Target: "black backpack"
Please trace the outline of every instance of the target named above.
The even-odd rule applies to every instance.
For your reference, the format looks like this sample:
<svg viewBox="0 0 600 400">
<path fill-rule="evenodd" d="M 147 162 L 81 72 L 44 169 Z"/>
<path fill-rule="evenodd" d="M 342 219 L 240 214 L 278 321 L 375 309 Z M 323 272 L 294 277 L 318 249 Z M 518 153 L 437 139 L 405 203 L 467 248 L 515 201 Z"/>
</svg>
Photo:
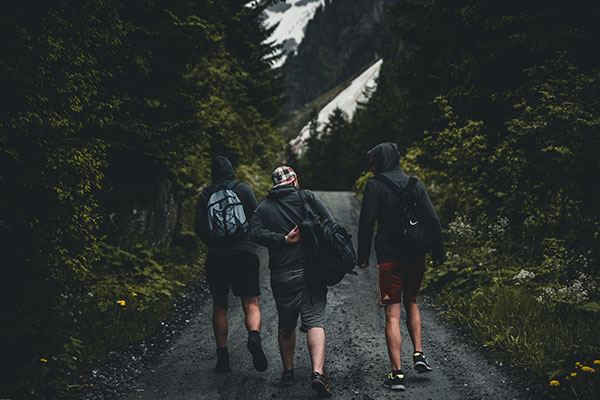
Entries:
<svg viewBox="0 0 600 400">
<path fill-rule="evenodd" d="M 333 286 L 340 282 L 347 273 L 357 275 L 353 269 L 356 264 L 356 255 L 351 240 L 351 235 L 331 218 L 318 215 L 314 212 L 304 191 L 300 190 L 299 194 L 306 212 L 305 218 L 299 226 L 305 258 L 305 274 L 308 284 L 312 286 Z"/>
<path fill-rule="evenodd" d="M 234 240 L 244 235 L 248 230 L 248 222 L 241 202 L 234 189 L 239 182 L 231 181 L 225 185 L 213 186 L 208 189 L 209 193 L 209 199 L 207 204 L 208 228 L 211 240 L 219 241 Z"/>
<path fill-rule="evenodd" d="M 374 178 L 387 185 L 395 193 L 399 200 L 399 207 L 392 212 L 391 219 L 395 234 L 399 236 L 399 240 L 401 248 L 426 252 L 431 249 L 431 243 L 427 223 L 423 217 L 423 214 L 416 195 L 415 187 L 418 179 L 414 177 L 410 177 L 406 187 L 401 188 L 389 178 L 383 175 L 376 175 Z"/>
</svg>

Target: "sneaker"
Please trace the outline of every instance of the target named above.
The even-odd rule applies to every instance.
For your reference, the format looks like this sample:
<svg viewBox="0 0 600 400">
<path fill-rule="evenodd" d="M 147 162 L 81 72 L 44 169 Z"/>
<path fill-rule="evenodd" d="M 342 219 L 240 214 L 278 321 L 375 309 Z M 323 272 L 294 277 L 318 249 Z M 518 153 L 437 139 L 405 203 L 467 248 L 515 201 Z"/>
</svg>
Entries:
<svg viewBox="0 0 600 400">
<path fill-rule="evenodd" d="M 226 347 L 222 348 L 217 348 L 217 363 L 215 368 L 217 372 L 229 372 L 230 370 L 230 365 L 229 360 L 228 349 L 229 348 Z"/>
<path fill-rule="evenodd" d="M 289 387 L 289 386 L 293 386 L 296 382 L 293 369 L 286 370 L 284 369 L 279 381 L 278 386 Z"/>
<path fill-rule="evenodd" d="M 253 362 L 254 367 L 257 371 L 262 372 L 266 370 L 268 366 L 267 360 L 263 351 L 261 343 L 261 339 L 260 335 L 258 331 L 251 331 L 248 337 L 247 347 L 250 352 L 252 356 Z"/>
<path fill-rule="evenodd" d="M 413 355 L 413 361 L 415 369 L 420 373 L 423 373 L 432 371 L 432 369 L 422 352 L 415 352 Z"/>
<path fill-rule="evenodd" d="M 404 381 L 404 377 L 405 377 L 402 371 L 393 371 L 389 373 L 387 378 L 384 382 L 384 386 L 389 389 L 394 390 L 405 390 Z"/>
<path fill-rule="evenodd" d="M 317 398 L 327 398 L 332 396 L 330 387 L 324 376 L 317 372 L 313 372 L 313 379 L 311 384 L 311 388 L 316 392 Z"/>
</svg>

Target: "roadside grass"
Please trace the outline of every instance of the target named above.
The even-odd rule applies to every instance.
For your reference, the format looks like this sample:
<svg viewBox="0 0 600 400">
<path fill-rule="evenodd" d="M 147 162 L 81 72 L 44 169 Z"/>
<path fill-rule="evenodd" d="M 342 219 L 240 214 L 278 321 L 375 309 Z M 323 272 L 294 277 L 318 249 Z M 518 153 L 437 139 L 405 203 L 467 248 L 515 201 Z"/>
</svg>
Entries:
<svg viewBox="0 0 600 400">
<path fill-rule="evenodd" d="M 532 294 L 530 289 L 518 286 L 511 286 L 499 283 L 490 287 L 459 295 L 450 291 L 444 291 L 437 300 L 449 307 L 445 314 L 449 317 L 469 327 L 477 341 L 493 348 L 496 358 L 520 369 L 522 378 L 529 383 L 535 382 L 537 386 L 544 386 L 548 394 L 554 398 L 561 399 L 573 398 L 580 399 L 594 399 L 600 394 L 600 315 L 596 312 L 584 310 L 566 303 L 553 305 L 539 300 Z"/>
<path fill-rule="evenodd" d="M 202 262 L 205 256 L 205 250 L 192 232 L 176 235 L 169 248 L 149 250 L 140 245 L 125 249 L 103 244 L 101 250 L 101 263 L 61 296 L 64 300 L 54 312 L 55 325 L 44 327 L 54 332 L 55 338 L 36 359 L 31 362 L 14 393 L 25 393 L 24 398 L 33 399 L 59 399 L 75 397 L 91 384 L 86 382 L 92 369 L 100 364 L 110 351 L 117 351 L 132 343 L 146 339 L 172 311 L 174 300 L 202 279 L 204 274 Z"/>
<path fill-rule="evenodd" d="M 568 252 L 554 240 L 549 240 L 541 262 L 508 254 L 502 243 L 481 237 L 480 230 L 458 217 L 446 231 L 448 260 L 442 266 L 427 268 L 423 290 L 434 296 L 446 317 L 468 327 L 476 340 L 492 349 L 494 358 L 514 367 L 522 381 L 539 389 L 545 396 L 555 399 L 600 399 L 600 315 L 596 279 L 574 272 L 576 266 L 564 255 Z"/>
</svg>

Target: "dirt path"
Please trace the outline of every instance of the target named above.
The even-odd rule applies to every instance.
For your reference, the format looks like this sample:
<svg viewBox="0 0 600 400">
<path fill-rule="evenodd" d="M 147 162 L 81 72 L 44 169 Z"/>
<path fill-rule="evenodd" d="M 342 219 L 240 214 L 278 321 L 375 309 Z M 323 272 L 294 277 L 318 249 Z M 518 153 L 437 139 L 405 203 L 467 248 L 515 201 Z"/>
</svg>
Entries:
<svg viewBox="0 0 600 400">
<path fill-rule="evenodd" d="M 403 352 L 404 368 L 406 375 L 406 392 L 392 392 L 382 386 L 389 364 L 383 331 L 384 321 L 383 311 L 377 304 L 375 259 L 371 258 L 371 268 L 359 271 L 359 276 L 350 276 L 328 292 L 326 373 L 331 382 L 335 398 L 344 399 L 529 399 L 527 392 L 517 387 L 498 366 L 488 361 L 474 348 L 441 322 L 432 309 L 420 300 L 423 326 L 423 348 L 434 370 L 430 374 L 419 375 L 412 368 L 412 347 L 404 323 L 401 328 L 404 341 Z M 157 364 L 143 375 L 128 399 L 168 400 L 191 399 L 257 399 L 282 398 L 287 400 L 313 398 L 313 394 L 309 387 L 310 363 L 306 346 L 305 335 L 298 332 L 295 365 L 297 384 L 290 388 L 280 388 L 274 385 L 281 372 L 281 368 L 276 336 L 277 316 L 269 285 L 266 249 L 261 250 L 261 299 L 263 344 L 269 363 L 268 371 L 261 373 L 254 370 L 246 346 L 246 336 L 239 301 L 231 296 L 229 315 L 229 343 L 232 371 L 225 374 L 214 373 L 215 347 L 210 323 L 211 303 L 207 303 L 166 351 Z M 355 240 L 357 235 L 358 202 L 350 192 L 318 192 L 320 196 L 340 224 L 348 228 Z"/>
</svg>

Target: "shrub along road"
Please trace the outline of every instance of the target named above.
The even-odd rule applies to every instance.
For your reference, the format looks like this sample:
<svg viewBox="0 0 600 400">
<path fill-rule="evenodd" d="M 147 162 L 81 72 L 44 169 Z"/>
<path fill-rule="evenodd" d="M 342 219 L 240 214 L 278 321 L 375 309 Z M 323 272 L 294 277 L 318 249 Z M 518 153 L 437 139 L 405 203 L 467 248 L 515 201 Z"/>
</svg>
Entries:
<svg viewBox="0 0 600 400">
<path fill-rule="evenodd" d="M 359 276 L 349 276 L 328 292 L 326 373 L 332 385 L 334 396 L 341 399 L 497 399 L 529 399 L 534 397 L 527 389 L 514 383 L 504 370 L 484 357 L 479 349 L 442 322 L 432 309 L 420 299 L 423 331 L 423 348 L 433 368 L 431 373 L 420 375 L 412 367 L 412 348 L 405 324 L 401 327 L 404 341 L 403 352 L 404 370 L 406 374 L 406 392 L 393 392 L 383 387 L 383 380 L 388 372 L 389 366 L 384 334 L 384 313 L 377 303 L 375 260 L 372 256 L 369 269 L 359 271 Z M 211 305 L 208 301 L 160 358 L 157 364 L 142 375 L 128 399 L 266 399 L 270 398 L 303 399 L 314 397 L 309 385 L 310 365 L 304 334 L 298 332 L 295 360 L 296 386 L 284 388 L 275 385 L 282 370 L 277 344 L 277 316 L 269 284 L 268 257 L 265 249 L 261 249 L 261 299 L 263 344 L 269 363 L 269 369 L 263 374 L 254 370 L 246 346 L 247 335 L 243 323 L 243 314 L 238 300 L 231 296 L 229 311 L 229 347 L 232 371 L 221 375 L 214 371 L 216 360 L 214 340 L 211 325 Z M 338 222 L 349 230 L 356 241 L 359 204 L 351 192 L 317 192 Z"/>
</svg>

